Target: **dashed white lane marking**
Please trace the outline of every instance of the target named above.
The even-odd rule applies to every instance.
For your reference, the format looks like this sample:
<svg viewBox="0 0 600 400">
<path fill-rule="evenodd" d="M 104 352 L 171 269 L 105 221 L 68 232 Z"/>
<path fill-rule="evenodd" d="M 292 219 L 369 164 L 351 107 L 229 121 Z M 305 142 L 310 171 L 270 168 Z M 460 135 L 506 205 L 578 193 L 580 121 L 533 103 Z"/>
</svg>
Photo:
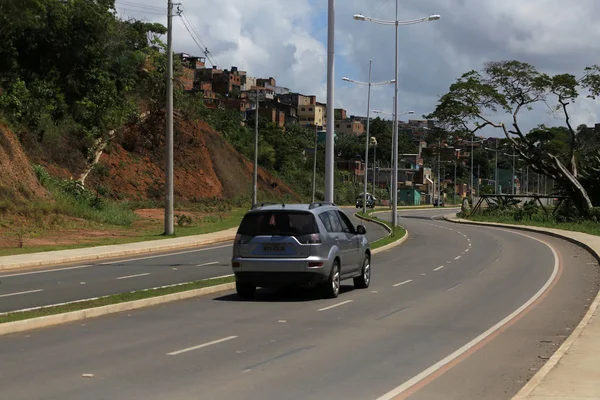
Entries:
<svg viewBox="0 0 600 400">
<path fill-rule="evenodd" d="M 438 271 L 444 268 L 446 266 L 442 265 L 438 267 L 433 270 L 434 271 Z"/>
<path fill-rule="evenodd" d="M 464 251 L 467 252 L 470 250 L 470 249 L 469 248 Z"/>
<path fill-rule="evenodd" d="M 492 262 L 494 263 L 498 262 L 500 259 L 501 258 L 497 258 Z"/>
<path fill-rule="evenodd" d="M 44 290 L 42 289 L 37 289 L 35 290 L 31 290 L 27 291 L 19 292 L 4 294 L 0 295 L 0 298 L 4 297 L 8 297 L 22 295 L 40 292 Z"/>
<path fill-rule="evenodd" d="M 447 290 L 450 291 L 451 291 L 461 286 L 462 284 L 463 283 L 459 283 L 455 285 L 454 285 Z"/>
<path fill-rule="evenodd" d="M 353 302 L 353 300 L 348 300 L 330 306 L 319 309 L 316 311 L 322 312 L 320 311 L 324 311 L 337 307 L 347 304 L 351 302 Z"/>
<path fill-rule="evenodd" d="M 143 273 L 139 274 L 131 275 L 118 277 L 115 279 L 120 280 L 133 278 L 140 277 L 150 275 L 150 273 Z"/>
<path fill-rule="evenodd" d="M 92 265 L 83 265 L 81 266 L 77 266 L 61 268 L 57 269 L 47 270 L 35 271 L 19 273 L 3 275 L 0 278 L 6 278 L 18 276 L 22 276 L 29 275 L 46 273 L 62 271 L 80 269 L 88 268 L 94 266 Z"/>
<path fill-rule="evenodd" d="M 391 400 L 404 393 L 415 385 L 436 372 L 470 350 L 500 329 L 520 314 L 543 295 L 554 281 L 559 271 L 559 261 L 557 252 L 551 245 L 541 240 L 518 232 L 517 234 L 542 243 L 546 245 L 552 252 L 554 257 L 554 267 L 551 275 L 541 288 L 527 301 L 502 320 L 463 346 L 436 363 L 427 368 L 415 376 L 409 379 L 395 388 L 376 399 L 378 400 Z"/>
<path fill-rule="evenodd" d="M 393 285 L 393 287 L 396 287 L 404 285 L 409 283 L 413 281 L 414 280 L 409 279 L 409 280 L 404 281 Z"/>
<path fill-rule="evenodd" d="M 166 354 L 169 355 L 177 355 L 188 352 L 196 350 L 213 345 L 217 344 L 237 338 L 237 336 L 229 336 L 227 337 L 226 337 L 209 342 L 205 343 L 199 345 L 168 353 Z"/>
<path fill-rule="evenodd" d="M 461 258 L 463 256 L 460 255 L 456 257 L 455 256 L 454 260 L 457 260 Z"/>
<path fill-rule="evenodd" d="M 209 262 L 196 265 L 198 267 L 207 266 L 212 265 L 219 264 L 219 261 L 215 261 L 213 262 Z"/>
</svg>

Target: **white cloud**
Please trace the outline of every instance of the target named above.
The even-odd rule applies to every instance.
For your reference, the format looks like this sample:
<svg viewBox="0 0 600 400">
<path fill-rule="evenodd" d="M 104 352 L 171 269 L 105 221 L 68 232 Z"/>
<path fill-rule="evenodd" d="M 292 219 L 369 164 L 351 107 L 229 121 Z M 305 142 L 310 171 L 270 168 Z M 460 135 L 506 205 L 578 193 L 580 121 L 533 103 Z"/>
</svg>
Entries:
<svg viewBox="0 0 600 400">
<path fill-rule="evenodd" d="M 552 74 L 565 72 L 580 74 L 585 66 L 600 62 L 596 57 L 600 26 L 596 20 L 600 6 L 598 0 L 582 0 L 567 2 L 560 0 L 401 0 L 400 19 L 410 19 L 435 14 L 443 15 L 440 21 L 400 27 L 400 42 L 399 110 L 416 110 L 415 118 L 432 111 L 439 96 L 446 92 L 450 84 L 463 73 L 471 69 L 479 69 L 484 61 L 516 59 L 534 64 L 539 70 Z M 326 0 L 199 0 L 184 2 L 185 10 L 221 67 L 237 66 L 246 69 L 252 75 L 277 77 L 277 83 L 306 94 L 316 94 L 321 102 L 326 100 L 326 28 L 323 24 L 326 18 Z M 394 18 L 394 1 L 390 0 L 374 15 L 384 0 L 336 0 L 336 67 L 338 74 L 336 81 L 335 104 L 347 109 L 350 114 L 365 115 L 367 106 L 366 89 L 341 82 L 343 72 L 358 80 L 367 80 L 369 58 L 373 58 L 373 81 L 393 79 L 394 67 L 394 28 L 353 20 L 351 15 L 359 13 L 380 18 Z M 599 103 L 580 98 L 572 109 L 574 124 L 595 123 L 600 116 Z M 540 123 L 555 125 L 563 123 L 539 107 L 536 111 L 523 116 L 523 123 L 528 130 Z M 199 54 L 199 50 L 176 18 L 175 41 L 176 50 Z M 393 91 L 392 87 L 383 87 L 373 91 L 372 107 L 391 112 Z M 147 0 L 144 4 L 164 7 L 164 0 Z"/>
</svg>

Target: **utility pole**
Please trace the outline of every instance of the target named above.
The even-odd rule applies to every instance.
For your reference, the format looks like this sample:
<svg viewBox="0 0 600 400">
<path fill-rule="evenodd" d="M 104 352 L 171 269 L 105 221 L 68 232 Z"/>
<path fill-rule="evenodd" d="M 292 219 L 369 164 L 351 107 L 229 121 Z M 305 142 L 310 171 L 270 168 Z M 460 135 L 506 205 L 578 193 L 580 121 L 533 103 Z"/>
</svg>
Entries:
<svg viewBox="0 0 600 400">
<path fill-rule="evenodd" d="M 334 170 L 335 166 L 334 153 L 334 122 L 335 118 L 334 113 L 334 81 L 335 77 L 334 73 L 335 49 L 335 0 L 328 0 L 328 18 L 327 71 L 327 114 L 326 143 L 325 168 L 325 202 L 329 202 L 333 203 L 334 199 Z"/>
<path fill-rule="evenodd" d="M 258 137 L 259 115 L 259 101 L 260 103 L 259 88 L 257 84 L 256 89 L 256 100 L 255 123 L 254 146 L 254 155 L 253 178 L 252 201 L 253 208 L 257 203 L 257 185 L 258 163 Z"/>
<path fill-rule="evenodd" d="M 366 142 L 365 157 L 364 179 L 363 198 L 363 214 L 366 214 L 367 202 L 368 178 L 368 162 L 370 134 L 370 108 L 372 77 L 372 59 L 370 59 L 369 64 L 368 87 L 367 112 Z M 375 169 L 375 160 L 373 163 Z M 373 189 L 375 184 L 373 181 Z"/>
<path fill-rule="evenodd" d="M 315 203 L 316 183 L 316 177 L 317 157 L 318 135 L 318 127 L 315 123 L 315 136 L 314 145 L 313 166 L 313 172 L 312 193 L 312 199 L 311 203 Z"/>
<path fill-rule="evenodd" d="M 168 0 L 168 21 L 167 44 L 167 56 L 168 60 L 167 67 L 167 79 L 166 86 L 167 90 L 166 97 L 166 149 L 165 178 L 165 190 L 166 188 L 165 200 L 164 235 L 174 235 L 174 198 L 173 146 L 173 63 L 172 40 L 172 28 L 173 6 L 172 0 Z"/>
<path fill-rule="evenodd" d="M 513 146 L 512 165 L 512 194 L 515 195 L 516 190 L 515 183 L 516 185 L 515 178 L 515 168 L 516 156 L 514 147 Z"/>
<path fill-rule="evenodd" d="M 377 142 L 375 141 L 373 146 L 374 150 L 373 171 L 373 195 L 375 195 L 376 183 L 376 156 Z"/>
</svg>

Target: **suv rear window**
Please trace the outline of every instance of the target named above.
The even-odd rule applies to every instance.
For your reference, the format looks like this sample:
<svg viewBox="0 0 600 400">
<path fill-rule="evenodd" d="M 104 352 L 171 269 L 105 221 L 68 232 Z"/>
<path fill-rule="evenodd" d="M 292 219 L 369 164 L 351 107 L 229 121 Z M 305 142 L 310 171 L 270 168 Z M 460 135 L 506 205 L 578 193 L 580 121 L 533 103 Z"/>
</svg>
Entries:
<svg viewBox="0 0 600 400">
<path fill-rule="evenodd" d="M 238 234 L 251 236 L 268 235 L 273 235 L 292 236 L 313 234 L 319 232 L 313 213 L 298 211 L 274 210 L 269 211 L 255 212 L 247 214 L 243 219 L 238 230 Z"/>
</svg>

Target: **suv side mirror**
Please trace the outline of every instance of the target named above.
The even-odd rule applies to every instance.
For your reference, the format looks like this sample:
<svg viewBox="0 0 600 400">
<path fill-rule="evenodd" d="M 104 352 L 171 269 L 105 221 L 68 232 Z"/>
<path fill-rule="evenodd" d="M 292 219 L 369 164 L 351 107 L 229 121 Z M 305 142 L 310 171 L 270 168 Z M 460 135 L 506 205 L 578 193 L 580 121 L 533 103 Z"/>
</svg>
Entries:
<svg viewBox="0 0 600 400">
<path fill-rule="evenodd" d="M 366 229 L 364 225 L 358 225 L 357 228 L 357 234 L 361 235 L 365 235 L 366 233 Z"/>
</svg>

